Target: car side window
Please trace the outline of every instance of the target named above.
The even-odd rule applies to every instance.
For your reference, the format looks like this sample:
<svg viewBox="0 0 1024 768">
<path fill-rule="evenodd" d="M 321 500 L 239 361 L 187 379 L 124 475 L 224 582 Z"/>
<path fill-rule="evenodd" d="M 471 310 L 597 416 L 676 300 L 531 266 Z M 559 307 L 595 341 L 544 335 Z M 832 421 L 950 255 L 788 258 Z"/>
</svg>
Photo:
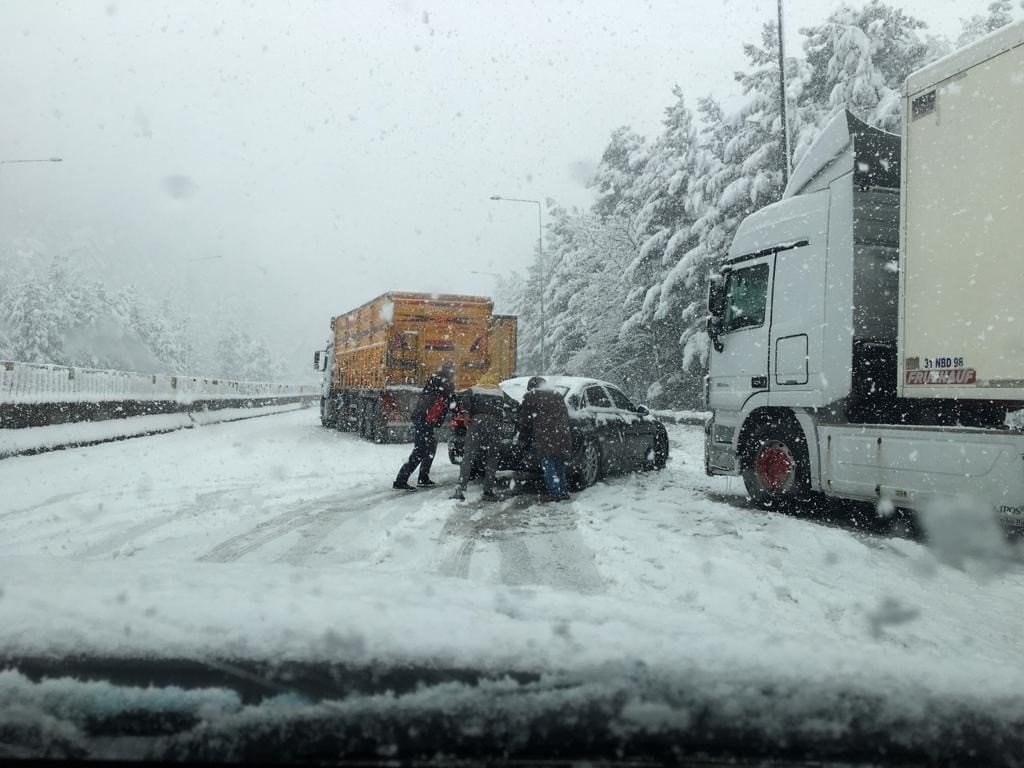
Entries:
<svg viewBox="0 0 1024 768">
<path fill-rule="evenodd" d="M 585 397 L 586 405 L 593 407 L 606 408 L 613 408 L 612 403 L 602 387 L 598 386 L 590 386 L 585 391 Z"/>
<path fill-rule="evenodd" d="M 613 387 L 607 387 L 606 389 L 612 401 L 615 408 L 631 412 L 636 412 L 636 407 L 624 393 Z"/>
</svg>

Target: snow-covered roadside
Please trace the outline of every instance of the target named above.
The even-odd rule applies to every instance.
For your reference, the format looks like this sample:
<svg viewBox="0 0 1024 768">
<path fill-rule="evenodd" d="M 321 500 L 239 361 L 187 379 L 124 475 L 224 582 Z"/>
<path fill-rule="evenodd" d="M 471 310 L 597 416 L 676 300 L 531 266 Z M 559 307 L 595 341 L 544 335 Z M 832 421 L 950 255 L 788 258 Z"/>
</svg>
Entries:
<svg viewBox="0 0 1024 768">
<path fill-rule="evenodd" d="M 671 424 L 702 425 L 711 417 L 711 412 L 707 411 L 689 410 L 658 410 L 651 413 L 661 421 Z"/>
<path fill-rule="evenodd" d="M 250 408 L 233 408 L 202 411 L 150 415 L 100 421 L 90 421 L 17 429 L 0 429 L 0 459 L 27 453 L 36 453 L 65 447 L 86 446 L 122 439 L 166 433 L 208 424 L 287 412 L 303 407 L 299 402 L 291 404 Z"/>
<path fill-rule="evenodd" d="M 8 494 L 0 516 L 6 534 L 0 544 L 0 655 L 78 655 L 291 660 L 371 664 L 410 664 L 499 670 L 586 670 L 630 663 L 733 680 L 768 681 L 815 690 L 914 691 L 956 699 L 1014 697 L 1024 690 L 1022 651 L 1024 576 L 1015 563 L 984 575 L 943 563 L 919 542 L 876 537 L 746 507 L 736 481 L 702 475 L 699 428 L 671 427 L 673 459 L 665 472 L 616 478 L 578 495 L 571 504 L 539 507 L 514 499 L 495 506 L 449 501 L 443 489 L 397 496 L 387 487 L 408 446 L 379 446 L 320 428 L 312 410 L 137 442 L 11 460 L 0 465 L 0 483 Z M 434 478 L 451 483 L 456 470 L 439 458 Z M 905 695 L 900 706 L 915 707 L 915 694 Z"/>
</svg>

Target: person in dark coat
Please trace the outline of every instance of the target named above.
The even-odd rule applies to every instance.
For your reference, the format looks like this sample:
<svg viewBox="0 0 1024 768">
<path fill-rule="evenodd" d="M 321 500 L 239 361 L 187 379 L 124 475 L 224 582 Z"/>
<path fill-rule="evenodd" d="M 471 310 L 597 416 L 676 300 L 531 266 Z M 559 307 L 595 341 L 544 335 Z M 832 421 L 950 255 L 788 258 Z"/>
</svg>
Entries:
<svg viewBox="0 0 1024 768">
<path fill-rule="evenodd" d="M 545 388 L 546 380 L 537 376 L 530 379 L 519 412 L 519 430 L 521 442 L 525 443 L 540 462 L 548 495 L 555 500 L 565 500 L 569 498 L 564 465 L 572 457 L 572 442 L 568 410 L 562 396 L 558 392 Z"/>
<path fill-rule="evenodd" d="M 465 500 L 465 491 L 470 481 L 474 465 L 482 455 L 484 462 L 483 501 L 496 501 L 499 497 L 494 493 L 495 480 L 500 448 L 501 425 L 508 416 L 506 397 L 500 389 L 497 373 L 490 370 L 481 377 L 475 386 L 456 395 L 468 418 L 467 431 L 458 487 L 451 497 L 457 500 Z"/>
<path fill-rule="evenodd" d="M 445 362 L 440 369 L 429 378 L 413 407 L 411 416 L 414 432 L 414 447 L 407 462 L 401 467 L 393 484 L 395 490 L 412 491 L 416 489 L 409 484 L 409 479 L 418 466 L 419 472 L 417 483 L 418 487 L 431 487 L 436 485 L 429 476 L 437 445 L 435 429 L 442 424 L 448 415 L 454 394 L 455 363 Z"/>
</svg>

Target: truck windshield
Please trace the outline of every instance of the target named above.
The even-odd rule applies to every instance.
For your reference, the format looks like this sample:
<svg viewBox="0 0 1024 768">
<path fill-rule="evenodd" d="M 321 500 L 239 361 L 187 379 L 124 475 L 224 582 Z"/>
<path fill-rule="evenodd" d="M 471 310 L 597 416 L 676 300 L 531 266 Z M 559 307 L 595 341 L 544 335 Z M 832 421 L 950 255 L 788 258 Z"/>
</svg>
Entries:
<svg viewBox="0 0 1024 768">
<path fill-rule="evenodd" d="M 764 320 L 769 273 L 768 264 L 759 264 L 734 271 L 728 277 L 726 308 L 723 325 L 723 332 L 735 331 L 743 328 L 761 326 Z"/>
</svg>

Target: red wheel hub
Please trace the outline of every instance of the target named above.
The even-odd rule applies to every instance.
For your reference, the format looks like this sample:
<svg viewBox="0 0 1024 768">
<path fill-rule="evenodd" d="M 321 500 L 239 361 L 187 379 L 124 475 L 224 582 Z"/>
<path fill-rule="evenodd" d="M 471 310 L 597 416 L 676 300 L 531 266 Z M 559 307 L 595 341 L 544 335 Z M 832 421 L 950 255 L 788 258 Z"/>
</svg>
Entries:
<svg viewBox="0 0 1024 768">
<path fill-rule="evenodd" d="M 756 459 L 755 467 L 760 486 L 770 493 L 777 493 L 785 490 L 795 468 L 795 462 L 790 452 L 785 447 L 768 445 L 763 448 Z"/>
</svg>

